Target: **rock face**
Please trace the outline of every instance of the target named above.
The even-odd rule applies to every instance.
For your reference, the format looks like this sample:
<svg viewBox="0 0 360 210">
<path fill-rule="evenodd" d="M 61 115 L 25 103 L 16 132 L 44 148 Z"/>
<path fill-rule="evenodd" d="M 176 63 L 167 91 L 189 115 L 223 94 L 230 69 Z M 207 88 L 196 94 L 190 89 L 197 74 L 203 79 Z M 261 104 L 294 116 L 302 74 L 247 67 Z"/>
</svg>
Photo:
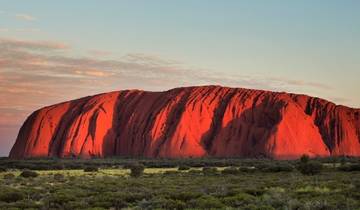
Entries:
<svg viewBox="0 0 360 210">
<path fill-rule="evenodd" d="M 10 158 L 43 157 L 106 157 L 110 156 L 155 157 L 169 157 L 173 158 L 213 156 L 218 157 L 269 157 L 277 159 L 288 159 L 297 158 L 305 153 L 311 156 L 336 156 L 341 155 L 360 156 L 360 109 L 354 109 L 332 103 L 321 99 L 302 95 L 236 88 L 229 88 L 217 86 L 194 87 L 178 88 L 163 92 L 149 92 L 137 90 L 129 90 L 107 93 L 79 99 L 43 108 L 30 115 L 21 128 L 15 144 L 10 153 Z"/>
</svg>

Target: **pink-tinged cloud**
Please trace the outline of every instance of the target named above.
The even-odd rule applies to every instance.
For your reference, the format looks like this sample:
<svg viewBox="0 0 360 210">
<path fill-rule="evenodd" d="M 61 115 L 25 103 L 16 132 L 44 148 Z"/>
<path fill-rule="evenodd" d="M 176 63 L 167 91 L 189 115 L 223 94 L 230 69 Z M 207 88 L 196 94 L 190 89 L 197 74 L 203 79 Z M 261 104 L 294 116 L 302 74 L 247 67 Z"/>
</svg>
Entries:
<svg viewBox="0 0 360 210">
<path fill-rule="evenodd" d="M 117 59 L 101 59 L 93 57 L 77 57 L 71 56 L 71 46 L 61 42 L 37 41 L 17 40 L 0 38 L 0 130 L 7 133 L 0 136 L 0 142 L 13 142 L 17 134 L 17 129 L 31 112 L 44 106 L 84 96 L 121 89 L 132 89 L 163 90 L 181 86 L 215 84 L 227 86 L 252 88 L 283 91 L 293 91 L 304 87 L 322 90 L 329 87 L 323 84 L 278 78 L 257 77 L 237 74 L 228 74 L 191 68 L 180 62 L 151 55 L 136 53 L 129 54 Z M 8 125 L 15 126 L 15 128 L 7 129 Z M 1 152 L 0 155 L 8 155 Z"/>
<path fill-rule="evenodd" d="M 27 41 L 15 39 L 12 39 L 0 38 L 0 49 L 5 50 L 11 51 L 19 49 L 26 50 L 59 50 L 68 49 L 69 47 L 67 44 L 59 42 L 39 41 Z"/>
</svg>

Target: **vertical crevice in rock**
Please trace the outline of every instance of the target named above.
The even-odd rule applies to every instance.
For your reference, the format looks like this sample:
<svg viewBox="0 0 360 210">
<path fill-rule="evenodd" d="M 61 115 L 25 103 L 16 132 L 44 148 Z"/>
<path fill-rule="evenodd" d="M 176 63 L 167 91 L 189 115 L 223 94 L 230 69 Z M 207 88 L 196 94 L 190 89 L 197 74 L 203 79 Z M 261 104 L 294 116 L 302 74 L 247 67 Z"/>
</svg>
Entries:
<svg viewBox="0 0 360 210">
<path fill-rule="evenodd" d="M 237 89 L 228 89 L 226 93 L 225 92 L 224 97 L 225 98 L 221 99 L 219 106 L 214 110 L 214 114 L 210 128 L 210 130 L 207 135 L 202 141 L 203 147 L 207 151 L 208 155 L 212 147 L 212 144 L 214 140 L 219 132 L 222 126 L 222 123 L 223 119 L 226 109 L 229 104 L 230 101 L 237 92 Z"/>
<path fill-rule="evenodd" d="M 165 144 L 167 140 L 170 140 L 173 136 L 179 123 L 182 113 L 184 112 L 186 103 L 191 93 L 192 88 L 190 89 L 191 88 L 183 90 L 184 89 L 179 89 L 179 93 L 176 94 L 178 95 L 182 93 L 181 99 L 177 102 L 176 106 L 174 106 L 165 123 L 165 130 L 164 128 L 165 133 L 164 134 L 157 145 L 155 152 L 154 157 L 158 157 L 160 153 L 161 150 Z"/>
</svg>

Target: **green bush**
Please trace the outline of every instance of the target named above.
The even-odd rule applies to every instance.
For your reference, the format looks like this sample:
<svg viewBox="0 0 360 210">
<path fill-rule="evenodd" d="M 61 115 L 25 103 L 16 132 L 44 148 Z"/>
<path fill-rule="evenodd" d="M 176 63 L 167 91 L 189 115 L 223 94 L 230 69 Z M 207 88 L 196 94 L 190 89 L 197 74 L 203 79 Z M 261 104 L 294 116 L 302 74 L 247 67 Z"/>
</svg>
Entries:
<svg viewBox="0 0 360 210">
<path fill-rule="evenodd" d="M 18 191 L 11 190 L 9 191 L 5 190 L 5 191 L 0 192 L 0 201 L 6 202 L 9 203 L 18 201 L 24 199 L 24 194 Z"/>
<path fill-rule="evenodd" d="M 343 171 L 351 172 L 352 171 L 360 171 L 360 164 L 353 164 L 347 165 L 345 164 L 340 166 L 339 165 L 338 170 Z"/>
<path fill-rule="evenodd" d="M 261 169 L 261 171 L 266 172 L 290 172 L 294 170 L 294 167 L 292 165 L 285 163 L 277 163 L 275 164 L 271 164 L 266 166 Z"/>
<path fill-rule="evenodd" d="M 185 202 L 184 202 L 180 200 L 176 200 L 167 198 L 159 197 L 161 198 L 154 197 L 150 202 L 150 207 L 149 205 L 148 209 L 175 209 L 180 210 L 185 209 L 186 206 Z"/>
<path fill-rule="evenodd" d="M 260 205 L 250 204 L 246 206 L 242 209 L 247 210 L 274 210 L 276 209 L 271 206 L 267 205 Z"/>
<path fill-rule="evenodd" d="M 322 170 L 322 163 L 321 163 L 317 161 L 310 161 L 306 162 L 301 162 L 298 166 L 297 168 L 302 174 L 307 175 L 314 175 L 319 174 Z"/>
<path fill-rule="evenodd" d="M 95 166 L 88 166 L 84 168 L 84 172 L 98 172 L 98 168 Z"/>
<path fill-rule="evenodd" d="M 300 159 L 300 163 L 305 164 L 309 162 L 310 158 L 308 155 L 305 154 L 301 156 Z"/>
<path fill-rule="evenodd" d="M 203 194 L 199 192 L 189 191 L 182 191 L 180 192 L 169 192 L 167 196 L 172 199 L 175 200 L 180 200 L 186 202 L 190 200 L 195 199 L 201 196 Z"/>
<path fill-rule="evenodd" d="M 180 171 L 190 170 L 191 168 L 189 166 L 183 165 L 181 166 L 179 166 L 178 169 Z"/>
<path fill-rule="evenodd" d="M 219 209 L 227 207 L 218 199 L 212 196 L 208 195 L 203 195 L 205 196 L 200 197 L 195 200 L 191 200 L 189 203 L 191 207 L 195 208 L 206 209 Z"/>
<path fill-rule="evenodd" d="M 133 164 L 135 165 L 131 165 L 130 168 L 130 176 L 136 178 L 142 176 L 145 168 L 144 165 L 140 164 Z"/>
<path fill-rule="evenodd" d="M 0 173 L 5 172 L 7 171 L 5 167 L 0 167 Z"/>
<path fill-rule="evenodd" d="M 38 176 L 39 174 L 37 172 L 29 170 L 24 170 L 20 175 L 21 177 L 28 178 L 33 178 Z"/>
<path fill-rule="evenodd" d="M 223 203 L 227 205 L 228 206 L 234 207 L 236 208 L 244 206 L 251 203 L 255 201 L 256 199 L 255 197 L 249 194 L 245 193 L 240 193 L 233 196 L 223 198 Z"/>
<path fill-rule="evenodd" d="M 234 175 L 236 175 L 240 173 L 240 171 L 235 167 L 229 167 L 225 168 L 222 172 L 222 174 L 229 175 L 229 174 Z"/>
<path fill-rule="evenodd" d="M 60 207 L 64 207 L 65 204 L 71 201 L 75 201 L 78 195 L 74 194 L 72 194 L 68 192 L 58 191 L 60 192 L 53 193 L 48 199 L 48 201 L 47 201 L 50 207 L 54 207 L 58 208 Z"/>
</svg>

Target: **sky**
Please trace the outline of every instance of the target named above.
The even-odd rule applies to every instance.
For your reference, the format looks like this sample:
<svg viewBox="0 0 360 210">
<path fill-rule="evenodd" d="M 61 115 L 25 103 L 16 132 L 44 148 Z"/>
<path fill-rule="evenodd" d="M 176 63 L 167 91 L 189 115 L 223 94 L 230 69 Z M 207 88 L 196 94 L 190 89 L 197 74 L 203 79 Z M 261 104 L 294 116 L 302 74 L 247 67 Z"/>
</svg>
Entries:
<svg viewBox="0 0 360 210">
<path fill-rule="evenodd" d="M 300 93 L 323 98 L 341 104 L 353 107 L 360 107 L 360 1 L 355 0 L 299 1 L 267 0 L 228 0 L 224 1 L 196 0 L 106 0 L 77 0 L 48 1 L 42 0 L 0 0 L 0 156 L 7 156 L 15 140 L 20 127 L 28 115 L 41 107 L 89 95 L 121 89 L 139 89 L 159 91 L 181 86 L 204 85 L 218 85 Z"/>
</svg>

